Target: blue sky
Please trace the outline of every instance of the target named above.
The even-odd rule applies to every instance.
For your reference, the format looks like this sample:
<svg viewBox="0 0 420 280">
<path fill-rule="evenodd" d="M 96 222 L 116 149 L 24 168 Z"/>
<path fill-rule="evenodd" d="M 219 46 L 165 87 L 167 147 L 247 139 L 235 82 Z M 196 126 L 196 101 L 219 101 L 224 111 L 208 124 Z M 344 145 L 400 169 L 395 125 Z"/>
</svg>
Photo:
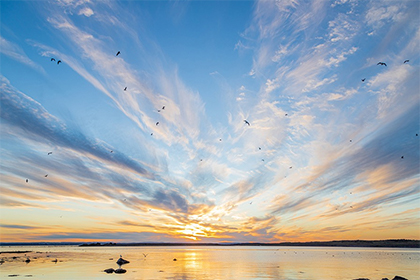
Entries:
<svg viewBox="0 0 420 280">
<path fill-rule="evenodd" d="M 133 241 L 175 241 L 190 240 L 211 242 L 232 241 L 239 242 L 258 241 L 262 242 L 355 239 L 420 238 L 419 193 L 419 53 L 420 33 L 418 1 L 298 1 L 105 1 L 62 0 L 58 1 L 1 1 L 1 92 L 0 231 L 2 241 L 75 241 L 94 240 Z"/>
</svg>

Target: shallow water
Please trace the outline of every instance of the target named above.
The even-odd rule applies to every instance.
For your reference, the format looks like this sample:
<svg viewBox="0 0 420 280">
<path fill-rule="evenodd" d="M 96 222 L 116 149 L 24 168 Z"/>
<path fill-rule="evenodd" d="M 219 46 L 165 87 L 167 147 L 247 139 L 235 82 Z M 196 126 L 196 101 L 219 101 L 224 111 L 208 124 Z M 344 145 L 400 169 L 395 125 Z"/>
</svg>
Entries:
<svg viewBox="0 0 420 280">
<path fill-rule="evenodd" d="M 387 278 L 392 279 L 396 274 L 411 280 L 420 278 L 420 249 L 352 248 L 308 247 L 241 246 L 223 247 L 216 246 L 186 247 L 161 247 L 157 246 L 143 247 L 88 247 L 66 246 L 42 246 L 6 247 L 2 246 L 0 251 L 32 251 L 31 253 L 11 254 L 0 254 L 0 258 L 5 261 L 0 267 L 0 279 L 9 279 L 204 279 L 214 280 L 221 279 L 274 279 L 337 280 L 361 278 L 378 279 Z M 131 263 L 122 266 L 128 271 L 124 274 L 106 274 L 103 270 L 109 268 L 119 268 L 116 263 L 120 254 Z M 27 256 L 31 259 L 31 263 L 25 264 Z M 13 255 L 19 258 L 12 259 Z"/>
</svg>

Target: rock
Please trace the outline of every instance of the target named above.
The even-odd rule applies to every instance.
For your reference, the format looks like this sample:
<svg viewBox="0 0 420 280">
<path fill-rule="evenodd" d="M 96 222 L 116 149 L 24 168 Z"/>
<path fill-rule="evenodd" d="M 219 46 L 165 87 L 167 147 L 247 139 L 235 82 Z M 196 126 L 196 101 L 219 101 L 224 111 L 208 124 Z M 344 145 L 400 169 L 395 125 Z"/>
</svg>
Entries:
<svg viewBox="0 0 420 280">
<path fill-rule="evenodd" d="M 370 280 L 367 278 L 358 278 L 356 279 L 352 279 L 355 280 Z"/>
<path fill-rule="evenodd" d="M 409 279 L 400 276 L 396 276 L 391 280 L 407 280 Z"/>
<path fill-rule="evenodd" d="M 121 265 L 129 263 L 130 262 L 126 260 L 121 257 L 116 261 L 118 262 L 115 262 L 119 265 Z"/>
<path fill-rule="evenodd" d="M 173 261 L 177 261 L 176 257 L 175 259 L 174 257 Z"/>
<path fill-rule="evenodd" d="M 114 271 L 116 274 L 121 274 L 126 273 L 126 270 L 121 268 L 119 268 Z"/>
<path fill-rule="evenodd" d="M 114 272 L 114 269 L 112 268 L 108 268 L 110 269 L 106 269 L 103 271 L 109 274 Z"/>
<path fill-rule="evenodd" d="M 382 278 L 382 280 L 390 280 L 387 278 Z"/>
<path fill-rule="evenodd" d="M 31 262 L 30 261 L 30 259 L 28 258 L 24 261 L 27 263 Z"/>
</svg>

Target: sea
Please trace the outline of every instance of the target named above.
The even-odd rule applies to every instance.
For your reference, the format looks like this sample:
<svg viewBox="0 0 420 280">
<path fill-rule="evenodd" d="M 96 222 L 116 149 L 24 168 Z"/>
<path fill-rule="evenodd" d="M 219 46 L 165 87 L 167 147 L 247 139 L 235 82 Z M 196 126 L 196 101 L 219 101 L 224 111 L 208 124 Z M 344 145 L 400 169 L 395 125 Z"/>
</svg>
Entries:
<svg viewBox="0 0 420 280">
<path fill-rule="evenodd" d="M 420 279 L 420 249 L 388 248 L 310 247 L 242 246 L 146 246 L 133 247 L 129 246 L 93 247 L 65 246 L 0 246 L 1 253 L 0 279 L 119 279 L 163 279 L 234 280 L 239 279 L 336 280 L 365 278 L 372 280 L 387 278 L 391 280 L 397 275 L 410 280 Z M 115 262 L 121 257 L 130 262 L 121 266 L 126 272 L 122 274 L 107 274 L 104 270 L 110 268 L 116 269 L 120 266 Z M 15 251 L 31 251 L 17 253 Z"/>
</svg>

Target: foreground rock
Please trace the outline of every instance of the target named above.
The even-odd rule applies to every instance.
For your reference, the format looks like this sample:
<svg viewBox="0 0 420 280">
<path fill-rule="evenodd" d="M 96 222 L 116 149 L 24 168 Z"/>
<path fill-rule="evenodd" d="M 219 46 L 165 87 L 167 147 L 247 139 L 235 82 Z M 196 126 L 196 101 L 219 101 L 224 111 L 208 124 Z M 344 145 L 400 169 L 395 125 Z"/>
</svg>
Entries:
<svg viewBox="0 0 420 280">
<path fill-rule="evenodd" d="M 400 276 L 396 276 L 391 280 L 407 280 L 409 279 Z M 355 280 L 371 280 L 368 278 L 358 278 L 356 279 L 352 279 Z M 382 278 L 382 280 L 390 280 L 387 278 Z"/>
<path fill-rule="evenodd" d="M 110 269 L 106 269 L 103 271 L 109 274 L 114 272 L 114 269 L 112 268 L 108 268 Z"/>
<path fill-rule="evenodd" d="M 116 274 L 121 274 L 126 273 L 126 270 L 121 268 L 119 268 L 114 271 Z"/>
</svg>

